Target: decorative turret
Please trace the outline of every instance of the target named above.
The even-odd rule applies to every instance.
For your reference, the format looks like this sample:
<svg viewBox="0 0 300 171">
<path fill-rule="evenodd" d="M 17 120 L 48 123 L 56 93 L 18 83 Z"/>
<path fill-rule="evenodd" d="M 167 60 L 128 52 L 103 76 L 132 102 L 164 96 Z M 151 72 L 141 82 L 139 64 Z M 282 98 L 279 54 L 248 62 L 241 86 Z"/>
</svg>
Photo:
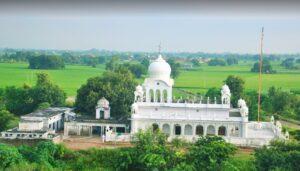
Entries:
<svg viewBox="0 0 300 171">
<path fill-rule="evenodd" d="M 249 110 L 246 104 L 245 100 L 241 99 L 239 99 L 238 102 L 238 106 L 240 110 L 241 117 L 242 117 L 244 122 L 247 122 L 248 120 L 248 114 Z"/>
<path fill-rule="evenodd" d="M 106 98 L 102 97 L 97 103 L 96 110 L 96 119 L 109 119 L 110 117 L 110 111 L 109 102 Z"/>
<path fill-rule="evenodd" d="M 221 98 L 222 104 L 230 104 L 230 99 L 231 95 L 229 87 L 225 84 L 225 85 L 222 86 L 221 93 Z"/>
<path fill-rule="evenodd" d="M 135 92 L 134 93 L 135 97 L 134 101 L 137 102 L 142 102 L 144 99 L 144 94 L 143 87 L 140 85 L 139 84 L 136 88 Z"/>
</svg>

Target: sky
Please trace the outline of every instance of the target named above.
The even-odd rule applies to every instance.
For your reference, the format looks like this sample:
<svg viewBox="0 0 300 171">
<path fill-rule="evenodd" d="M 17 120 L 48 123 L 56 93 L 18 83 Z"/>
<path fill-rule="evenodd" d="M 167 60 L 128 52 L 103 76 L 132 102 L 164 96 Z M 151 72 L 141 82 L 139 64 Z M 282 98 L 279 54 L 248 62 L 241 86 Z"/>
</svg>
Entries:
<svg viewBox="0 0 300 171">
<path fill-rule="evenodd" d="M 175 0 L 155 1 L 120 0 L 102 1 L 55 1 L 15 0 L 0 2 L 0 48 L 50 49 L 83 50 L 95 48 L 100 49 L 124 51 L 143 51 L 156 52 L 160 43 L 164 52 L 210 52 L 255 53 L 259 52 L 261 28 L 264 27 L 264 53 L 300 53 L 300 3 L 291 0 L 283 1 L 236 1 L 232 0 L 214 1 L 194 1 L 190 0 L 184 1 Z"/>
</svg>

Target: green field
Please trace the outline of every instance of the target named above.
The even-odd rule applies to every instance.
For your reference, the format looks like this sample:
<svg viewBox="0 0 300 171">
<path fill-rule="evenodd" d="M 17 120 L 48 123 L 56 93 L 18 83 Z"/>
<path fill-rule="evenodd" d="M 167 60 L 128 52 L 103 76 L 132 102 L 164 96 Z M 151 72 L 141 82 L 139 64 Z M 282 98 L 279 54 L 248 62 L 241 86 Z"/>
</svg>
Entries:
<svg viewBox="0 0 300 171">
<path fill-rule="evenodd" d="M 95 68 L 88 66 L 67 65 L 64 70 L 32 70 L 27 68 L 29 64 L 23 63 L 0 63 L 0 87 L 15 85 L 20 86 L 24 84 L 34 85 L 36 80 L 35 73 L 43 71 L 50 74 L 51 79 L 62 88 L 66 92 L 68 96 L 76 96 L 76 90 L 90 77 L 101 75 L 105 69 L 104 65 L 100 65 Z M 174 95 L 179 96 L 178 89 L 186 90 L 194 93 L 197 92 L 204 93 L 209 87 L 221 87 L 223 80 L 225 80 L 228 75 L 237 75 L 243 78 L 246 82 L 246 90 L 252 90 L 257 89 L 257 81 L 258 77 L 257 74 L 249 72 L 252 65 L 251 63 L 242 63 L 235 66 L 223 66 L 225 67 L 217 66 L 213 67 L 209 66 L 202 66 L 193 70 L 185 71 L 183 70 L 180 75 L 175 81 L 175 86 L 177 90 Z M 300 90 L 300 70 L 287 70 L 279 66 L 276 62 L 273 66 L 278 72 L 275 74 L 269 74 L 263 75 L 263 90 L 266 91 L 271 86 L 281 87 L 286 90 Z M 142 82 L 141 78 L 138 82 Z"/>
</svg>

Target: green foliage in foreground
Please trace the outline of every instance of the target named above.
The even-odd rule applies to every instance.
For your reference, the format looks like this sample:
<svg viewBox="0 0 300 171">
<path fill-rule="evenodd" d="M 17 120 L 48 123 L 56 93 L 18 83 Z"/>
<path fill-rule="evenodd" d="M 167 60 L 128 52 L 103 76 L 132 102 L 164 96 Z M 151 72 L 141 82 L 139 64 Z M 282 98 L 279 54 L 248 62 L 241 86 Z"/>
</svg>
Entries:
<svg viewBox="0 0 300 171">
<path fill-rule="evenodd" d="M 264 147 L 256 150 L 255 153 L 255 164 L 258 170 L 299 170 L 300 152 L 300 146 L 299 142 L 292 142 L 288 143 L 282 142 L 275 142 L 269 147 Z"/>
<path fill-rule="evenodd" d="M 159 131 L 148 130 L 144 132 L 141 131 L 136 134 L 133 143 L 133 147 L 127 148 L 105 149 L 98 149 L 94 148 L 86 150 L 74 151 L 70 150 L 59 144 L 58 145 L 48 141 L 39 142 L 36 146 L 31 147 L 23 145 L 18 147 L 0 144 L 0 169 L 17 170 L 111 170 L 168 170 L 177 171 L 186 170 L 190 171 L 203 170 L 248 171 L 263 170 L 298 170 L 298 163 L 300 159 L 300 146 L 299 142 L 278 142 L 272 143 L 270 147 L 263 147 L 255 150 L 255 154 L 251 157 L 235 156 L 236 147 L 227 143 L 220 137 L 201 137 L 193 144 L 185 142 L 177 138 L 170 144 L 166 142 L 166 135 Z"/>
<path fill-rule="evenodd" d="M 88 150 L 72 151 L 67 149 L 61 145 L 56 145 L 51 142 L 45 141 L 38 143 L 36 147 L 20 146 L 18 148 L 2 144 L 0 148 L 3 153 L 0 163 L 1 168 L 7 168 L 10 170 L 16 170 L 21 168 L 26 170 L 50 170 L 54 169 L 63 170 L 99 170 L 103 169 L 108 170 L 194 170 L 213 170 L 222 166 L 228 160 L 230 155 L 234 153 L 235 147 L 225 142 L 222 138 L 214 137 L 200 137 L 196 144 L 178 143 L 181 141 L 177 139 L 177 144 L 186 145 L 174 147 L 166 143 L 166 135 L 158 131 L 154 132 L 147 130 L 147 131 L 137 133 L 133 143 L 135 147 L 129 148 L 107 149 L 97 149 L 93 148 Z"/>
</svg>

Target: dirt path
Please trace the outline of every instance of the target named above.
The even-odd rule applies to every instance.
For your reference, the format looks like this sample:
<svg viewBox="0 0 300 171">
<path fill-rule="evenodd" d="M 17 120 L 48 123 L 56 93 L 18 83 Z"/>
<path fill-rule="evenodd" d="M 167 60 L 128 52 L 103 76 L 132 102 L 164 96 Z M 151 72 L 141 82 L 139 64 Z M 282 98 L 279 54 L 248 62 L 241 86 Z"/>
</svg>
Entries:
<svg viewBox="0 0 300 171">
<path fill-rule="evenodd" d="M 128 142 L 103 142 L 101 138 L 97 136 L 98 137 L 69 137 L 71 138 L 64 139 L 62 143 L 68 148 L 74 150 L 80 150 L 92 148 L 115 148 L 126 147 L 130 147 L 133 145 Z"/>
</svg>

